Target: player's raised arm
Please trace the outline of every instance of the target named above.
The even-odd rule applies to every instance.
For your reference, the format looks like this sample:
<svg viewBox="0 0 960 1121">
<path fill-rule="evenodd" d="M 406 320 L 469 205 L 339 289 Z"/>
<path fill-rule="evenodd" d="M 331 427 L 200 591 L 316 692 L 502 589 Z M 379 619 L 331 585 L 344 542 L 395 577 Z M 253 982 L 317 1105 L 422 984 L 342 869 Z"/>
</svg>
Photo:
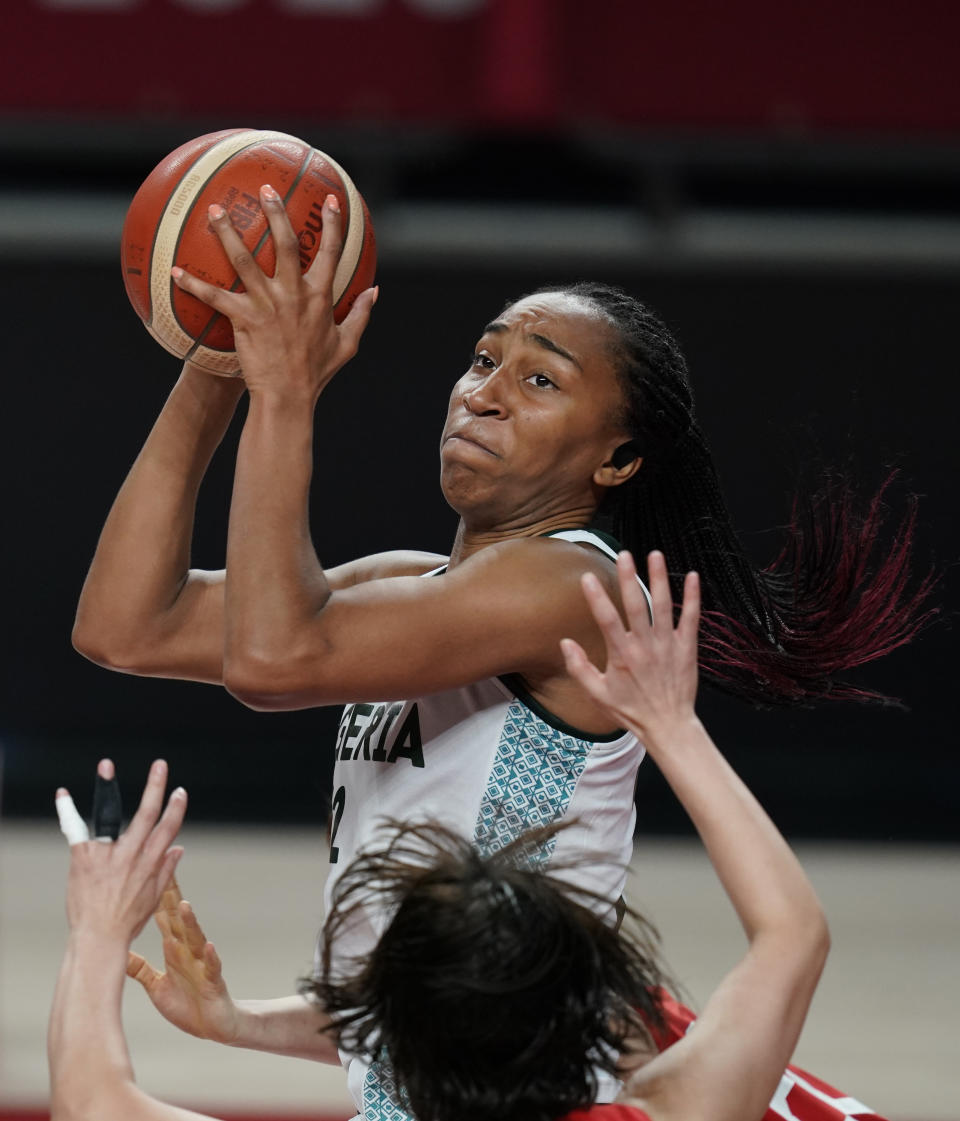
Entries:
<svg viewBox="0 0 960 1121">
<path fill-rule="evenodd" d="M 243 391 L 242 381 L 214 376 L 186 365 L 118 494 L 106 520 L 80 597 L 73 633 L 75 649 L 100 665 L 127 672 L 217 682 L 222 679 L 223 623 L 223 574 L 190 570 L 190 551 L 197 495 L 210 460 L 224 434 Z"/>
<path fill-rule="evenodd" d="M 643 1108 L 655 1121 L 688 1121 L 692 1118 L 732 1121 L 761 1116 L 794 1049 L 830 944 L 826 923 L 814 891 L 790 848 L 747 788 L 724 760 L 696 716 L 696 639 L 699 611 L 698 580 L 692 573 L 687 578 L 680 622 L 674 627 L 669 585 L 663 555 L 654 552 L 649 562 L 655 621 L 652 625 L 636 585 L 633 561 L 626 553 L 618 561 L 621 592 L 629 619 L 627 628 L 603 590 L 587 575 L 583 587 L 607 646 L 606 666 L 602 672 L 592 665 L 575 642 L 563 643 L 568 668 L 597 701 L 604 704 L 641 738 L 694 823 L 747 935 L 749 950 L 713 993 L 693 1031 L 630 1078 L 623 1098 Z"/>
<path fill-rule="evenodd" d="M 228 546 L 227 622 L 225 647 L 228 664 L 233 658 L 237 630 L 244 630 L 249 617 L 287 607 L 271 626 L 271 631 L 286 629 L 295 638 L 286 591 L 292 589 L 296 608 L 308 613 L 322 607 L 331 590 L 311 543 L 306 499 L 312 470 L 314 406 L 322 388 L 355 352 L 377 295 L 375 289 L 361 294 L 343 324 L 334 324 L 332 281 L 341 246 L 338 202 L 334 194 L 328 195 L 323 208 L 323 229 L 320 253 L 308 274 L 302 275 L 296 238 L 277 191 L 266 184 L 261 191 L 261 203 L 269 219 L 277 260 L 275 275 L 268 277 L 250 255 L 223 207 L 210 207 L 210 220 L 243 284 L 244 292 L 226 292 L 176 268 L 172 273 L 177 284 L 231 319 L 239 359 L 252 397 L 238 455 Z M 287 545 L 292 532 L 298 540 L 293 551 Z"/>
<path fill-rule="evenodd" d="M 162 161 L 139 190 L 128 212 L 121 241 L 125 283 L 135 310 L 147 323 L 154 337 L 174 354 L 195 355 L 196 365 L 188 361 L 109 513 L 80 600 L 72 639 L 79 652 L 105 667 L 138 674 L 220 682 L 223 675 L 223 573 L 191 570 L 190 550 L 197 493 L 211 457 L 222 438 L 244 388 L 242 377 L 217 377 L 208 371 L 236 372 L 235 354 L 216 349 L 223 341 L 208 310 L 170 286 L 167 276 L 174 254 L 183 254 L 211 280 L 228 288 L 236 276 L 215 239 L 210 237 L 205 204 L 194 214 L 198 196 L 230 199 L 247 177 L 271 166 L 282 176 L 291 176 L 291 147 L 309 159 L 306 173 L 296 178 L 295 209 L 301 223 L 312 210 L 318 185 L 337 177 L 342 198 L 350 198 L 354 222 L 350 253 L 338 272 L 337 297 L 347 308 L 374 272 L 375 252 L 372 228 L 362 199 L 335 163 L 295 138 L 268 132 L 228 130 L 192 140 Z M 344 584 L 370 578 L 368 565 L 341 573 Z"/>
<path fill-rule="evenodd" d="M 190 569 L 190 553 L 198 491 L 211 457 L 223 437 L 245 386 L 242 380 L 215 376 L 187 363 L 110 509 L 80 596 L 73 632 L 73 645 L 83 655 L 107 668 L 136 674 L 219 683 L 223 680 L 224 617 L 224 572 Z M 442 562 L 443 558 L 415 552 L 395 552 L 358 559 L 328 572 L 332 587 L 345 587 L 386 576 L 422 572 Z"/>
</svg>

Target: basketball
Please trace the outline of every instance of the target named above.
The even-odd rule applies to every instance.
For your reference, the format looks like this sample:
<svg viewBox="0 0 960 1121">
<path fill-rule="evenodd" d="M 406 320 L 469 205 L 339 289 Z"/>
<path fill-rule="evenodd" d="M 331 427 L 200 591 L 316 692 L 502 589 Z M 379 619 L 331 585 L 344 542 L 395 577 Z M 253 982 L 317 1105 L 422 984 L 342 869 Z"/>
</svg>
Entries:
<svg viewBox="0 0 960 1121">
<path fill-rule="evenodd" d="M 237 375 L 239 368 L 230 321 L 172 283 L 172 265 L 229 291 L 243 288 L 207 218 L 208 206 L 218 203 L 225 209 L 233 225 L 265 273 L 273 276 L 276 252 L 258 194 L 262 185 L 271 184 L 281 196 L 299 242 L 301 271 L 310 267 L 320 245 L 322 205 L 330 192 L 337 197 L 343 219 L 343 248 L 333 283 L 334 319 L 342 323 L 358 295 L 373 284 L 376 262 L 375 236 L 367 207 L 346 171 L 327 155 L 298 138 L 279 132 L 247 129 L 228 129 L 200 136 L 173 151 L 152 171 L 134 196 L 123 225 L 121 251 L 123 279 L 129 300 L 152 336 L 171 353 L 217 375 Z"/>
</svg>

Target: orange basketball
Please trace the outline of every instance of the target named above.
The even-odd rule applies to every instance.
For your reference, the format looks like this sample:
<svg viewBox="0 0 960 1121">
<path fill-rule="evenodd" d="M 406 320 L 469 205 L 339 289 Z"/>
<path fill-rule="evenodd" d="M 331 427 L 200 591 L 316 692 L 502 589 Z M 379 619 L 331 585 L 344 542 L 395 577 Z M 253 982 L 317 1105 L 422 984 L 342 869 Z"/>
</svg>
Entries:
<svg viewBox="0 0 960 1121">
<path fill-rule="evenodd" d="M 322 204 L 329 193 L 336 195 L 343 218 L 343 248 L 334 281 L 334 320 L 343 321 L 357 296 L 373 283 L 376 263 L 375 235 L 366 205 L 347 173 L 333 159 L 303 141 L 284 133 L 249 129 L 228 129 L 198 137 L 173 151 L 151 173 L 134 196 L 122 232 L 121 261 L 126 294 L 152 336 L 170 352 L 216 374 L 235 375 L 239 370 L 230 321 L 173 284 L 169 271 L 175 265 L 223 289 L 243 290 L 206 215 L 209 206 L 218 202 L 267 275 L 274 274 L 275 249 L 259 199 L 260 186 L 270 184 L 279 192 L 299 241 L 301 270 L 308 269 L 320 245 Z"/>
</svg>

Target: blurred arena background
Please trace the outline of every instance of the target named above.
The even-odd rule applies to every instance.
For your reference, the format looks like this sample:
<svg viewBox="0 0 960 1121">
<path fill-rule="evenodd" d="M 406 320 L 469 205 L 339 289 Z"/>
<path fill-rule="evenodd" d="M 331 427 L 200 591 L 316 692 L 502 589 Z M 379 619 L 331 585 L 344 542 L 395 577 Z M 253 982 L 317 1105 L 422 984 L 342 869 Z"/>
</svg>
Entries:
<svg viewBox="0 0 960 1121">
<path fill-rule="evenodd" d="M 819 0 L 800 2 L 579 0 L 5 0 L 0 72 L 0 280 L 6 360 L 3 387 L 5 662 L 0 703 L 3 814 L 0 823 L 0 1118 L 43 1115 L 44 1019 L 63 938 L 61 895 L 66 858 L 51 812 L 55 785 L 89 791 L 96 759 L 112 754 L 131 804 L 149 759 L 163 754 L 192 796 L 184 878 L 224 958 L 237 995 L 276 995 L 308 964 L 320 897 L 334 711 L 255 715 L 215 688 L 114 676 L 81 660 L 68 643 L 75 601 L 107 508 L 178 370 L 126 305 L 118 264 L 120 224 L 136 186 L 165 153 L 194 135 L 229 126 L 274 127 L 299 135 L 336 156 L 366 196 L 379 235 L 381 297 L 360 355 L 333 383 L 321 402 L 313 507 L 316 545 L 325 564 L 393 546 L 446 550 L 455 524 L 436 487 L 436 447 L 448 392 L 481 326 L 508 299 L 544 282 L 592 277 L 622 284 L 657 306 L 688 350 L 698 404 L 736 520 L 761 561 L 773 557 L 794 487 L 831 463 L 854 473 L 867 493 L 895 466 L 892 508 L 921 494 L 916 566 L 941 570 L 940 619 L 919 642 L 857 675 L 861 683 L 903 700 L 907 706 L 760 712 L 705 692 L 701 711 L 719 743 L 806 856 L 834 924 L 836 950 L 799 1059 L 897 1121 L 957 1121 L 960 966 L 960 771 L 954 713 L 960 316 L 960 12 L 952 2 Z M 699 1000 L 736 952 L 736 937 L 682 816 L 651 766 L 641 773 L 636 897 L 662 926 L 668 954 Z M 227 1113 L 345 1118 L 350 1111 L 340 1082 L 287 1061 L 216 1051 L 154 1025 L 133 993 L 134 1060 L 154 1091 Z M 216 459 L 201 500 L 194 563 L 221 566 L 236 431 Z"/>
</svg>

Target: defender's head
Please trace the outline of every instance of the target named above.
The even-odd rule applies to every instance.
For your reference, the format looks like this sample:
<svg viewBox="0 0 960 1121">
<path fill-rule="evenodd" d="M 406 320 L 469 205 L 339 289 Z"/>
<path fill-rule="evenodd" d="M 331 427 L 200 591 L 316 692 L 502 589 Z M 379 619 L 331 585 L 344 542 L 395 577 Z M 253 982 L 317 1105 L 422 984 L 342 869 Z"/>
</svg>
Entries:
<svg viewBox="0 0 960 1121">
<path fill-rule="evenodd" d="M 559 827 L 529 833 L 493 855 L 481 856 L 467 841 L 436 825 L 397 826 L 383 851 L 359 856 L 339 879 L 324 936 L 321 975 L 303 986 L 326 1006 L 346 1050 L 389 1061 L 411 1111 L 419 1121 L 521 1121 L 549 1121 L 594 1099 L 597 1068 L 614 1072 L 627 1038 L 650 1041 L 646 1023 L 660 1022 L 655 992 L 660 976 L 650 949 L 650 929 L 644 926 L 640 937 L 631 940 L 601 919 L 590 906 L 608 912 L 610 904 L 538 868 Z M 333 945 L 349 927 L 358 907 L 387 907 L 392 918 L 375 948 L 361 959 L 334 965 Z"/>
</svg>

